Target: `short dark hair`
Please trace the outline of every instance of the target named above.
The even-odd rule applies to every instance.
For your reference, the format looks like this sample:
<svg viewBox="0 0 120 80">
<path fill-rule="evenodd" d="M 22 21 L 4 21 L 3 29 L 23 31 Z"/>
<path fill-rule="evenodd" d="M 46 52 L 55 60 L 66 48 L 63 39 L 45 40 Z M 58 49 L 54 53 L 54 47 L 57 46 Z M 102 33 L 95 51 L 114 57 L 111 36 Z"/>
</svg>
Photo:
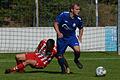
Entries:
<svg viewBox="0 0 120 80">
<path fill-rule="evenodd" d="M 71 13 L 71 9 L 75 9 L 74 8 L 75 5 L 80 6 L 80 4 L 78 3 L 72 3 L 69 8 L 69 9 Z"/>
<path fill-rule="evenodd" d="M 48 39 L 46 45 L 47 49 L 50 49 L 54 47 L 55 41 L 52 39 Z"/>
</svg>

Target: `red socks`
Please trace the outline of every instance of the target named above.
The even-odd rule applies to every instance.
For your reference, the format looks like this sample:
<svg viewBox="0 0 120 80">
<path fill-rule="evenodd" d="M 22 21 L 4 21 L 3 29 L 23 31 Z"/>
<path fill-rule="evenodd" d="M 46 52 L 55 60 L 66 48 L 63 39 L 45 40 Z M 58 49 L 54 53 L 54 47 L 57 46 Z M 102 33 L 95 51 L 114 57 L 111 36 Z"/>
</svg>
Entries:
<svg viewBox="0 0 120 80">
<path fill-rule="evenodd" d="M 20 62 L 20 64 L 14 67 L 13 70 L 14 71 L 22 69 L 26 68 L 25 67 L 22 62 L 21 64 Z"/>
</svg>

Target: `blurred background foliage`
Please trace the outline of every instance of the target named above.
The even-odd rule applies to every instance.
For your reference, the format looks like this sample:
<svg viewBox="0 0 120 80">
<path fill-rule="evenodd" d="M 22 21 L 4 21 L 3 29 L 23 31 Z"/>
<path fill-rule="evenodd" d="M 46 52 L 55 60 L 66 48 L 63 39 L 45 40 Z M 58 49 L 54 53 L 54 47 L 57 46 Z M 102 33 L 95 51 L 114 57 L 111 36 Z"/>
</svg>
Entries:
<svg viewBox="0 0 120 80">
<path fill-rule="evenodd" d="M 95 0 L 38 0 L 39 2 L 39 26 L 42 27 L 51 27 L 53 26 L 53 22 L 56 16 L 63 11 L 68 11 L 69 9 L 70 4 L 74 2 L 74 1 L 79 3 L 81 8 L 80 16 L 83 18 L 84 22 L 84 26 L 89 27 L 93 26 L 94 27 L 96 23 L 95 8 Z M 0 26 L 3 27 L 31 27 L 35 26 L 36 20 L 35 14 L 36 15 L 35 11 L 36 7 L 35 4 L 35 0 L 0 0 Z M 118 1 L 116 0 L 98 0 L 99 4 L 98 3 L 99 15 L 99 26 L 116 26 L 117 24 L 117 16 L 118 12 L 117 11 Z"/>
</svg>

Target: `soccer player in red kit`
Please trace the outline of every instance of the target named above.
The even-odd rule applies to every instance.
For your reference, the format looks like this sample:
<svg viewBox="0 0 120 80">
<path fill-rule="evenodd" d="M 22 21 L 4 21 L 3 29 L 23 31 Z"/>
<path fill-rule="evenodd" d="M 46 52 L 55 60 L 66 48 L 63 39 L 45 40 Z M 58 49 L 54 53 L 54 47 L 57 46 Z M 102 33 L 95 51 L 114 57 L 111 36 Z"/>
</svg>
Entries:
<svg viewBox="0 0 120 80">
<path fill-rule="evenodd" d="M 52 39 L 47 39 L 49 40 L 43 39 L 45 40 L 42 40 L 34 52 L 28 52 L 24 54 L 16 54 L 16 61 L 17 65 L 12 68 L 7 69 L 5 70 L 5 74 L 13 72 L 24 72 L 24 68 L 28 65 L 29 65 L 33 68 L 42 69 L 46 67 L 51 61 L 55 56 L 57 52 L 55 44 L 55 41 Z"/>
</svg>

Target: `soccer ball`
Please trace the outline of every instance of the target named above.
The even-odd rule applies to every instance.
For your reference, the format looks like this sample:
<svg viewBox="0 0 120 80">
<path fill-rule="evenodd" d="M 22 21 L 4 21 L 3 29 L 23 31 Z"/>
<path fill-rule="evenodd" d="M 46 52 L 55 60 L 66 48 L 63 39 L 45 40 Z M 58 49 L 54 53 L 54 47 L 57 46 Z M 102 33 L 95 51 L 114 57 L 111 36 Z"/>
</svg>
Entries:
<svg viewBox="0 0 120 80">
<path fill-rule="evenodd" d="M 105 76 L 106 74 L 106 69 L 104 67 L 100 66 L 96 68 L 96 76 L 100 77 L 101 76 Z"/>
</svg>

